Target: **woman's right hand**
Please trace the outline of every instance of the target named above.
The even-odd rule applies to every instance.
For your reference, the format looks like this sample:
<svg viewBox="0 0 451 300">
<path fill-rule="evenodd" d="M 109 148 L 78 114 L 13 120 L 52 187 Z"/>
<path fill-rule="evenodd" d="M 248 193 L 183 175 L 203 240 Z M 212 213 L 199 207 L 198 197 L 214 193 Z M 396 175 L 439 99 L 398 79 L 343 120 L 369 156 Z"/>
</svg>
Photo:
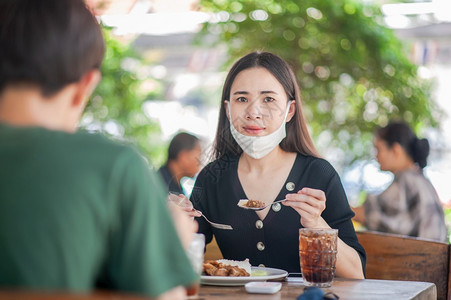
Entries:
<svg viewBox="0 0 451 300">
<path fill-rule="evenodd" d="M 181 194 L 178 195 L 170 192 L 168 196 L 168 201 L 174 203 L 187 213 L 187 215 L 194 218 L 195 217 L 200 217 L 201 215 L 200 213 L 195 210 L 191 202 L 185 195 Z"/>
</svg>

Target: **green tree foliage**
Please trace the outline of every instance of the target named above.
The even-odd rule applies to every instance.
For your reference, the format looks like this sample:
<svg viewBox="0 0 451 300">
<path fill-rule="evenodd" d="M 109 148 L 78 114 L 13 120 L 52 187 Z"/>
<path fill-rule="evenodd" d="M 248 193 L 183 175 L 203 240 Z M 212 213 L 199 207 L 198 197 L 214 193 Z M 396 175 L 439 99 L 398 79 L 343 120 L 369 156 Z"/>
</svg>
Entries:
<svg viewBox="0 0 451 300">
<path fill-rule="evenodd" d="M 223 43 L 227 45 L 230 57 L 230 62 L 251 51 L 260 50 L 274 52 L 288 61 L 293 68 L 300 84 L 302 97 L 311 131 L 318 147 L 323 153 L 328 149 L 338 149 L 338 155 L 344 164 L 369 156 L 373 134 L 375 127 L 385 125 L 391 118 L 401 118 L 409 122 L 418 132 L 421 128 L 438 126 L 439 115 L 431 97 L 431 83 L 420 79 L 417 75 L 417 67 L 408 60 L 405 50 L 392 31 L 382 25 L 380 8 L 362 5 L 362 1 L 342 0 L 236 0 L 232 1 L 220 0 L 202 0 L 201 4 L 205 10 L 216 13 L 216 20 L 206 23 L 198 37 L 199 43 L 205 43 L 212 35 L 217 37 L 214 43 Z"/>
<path fill-rule="evenodd" d="M 157 89 L 150 93 L 145 93 L 141 87 L 144 82 L 150 80 L 146 74 L 140 75 L 145 68 L 140 57 L 133 50 L 129 44 L 120 41 L 113 37 L 109 29 L 104 28 L 104 34 L 106 41 L 106 49 L 105 58 L 101 68 L 102 79 L 89 101 L 81 122 L 82 127 L 90 131 L 99 131 L 113 138 L 134 144 L 146 158 L 151 158 L 153 163 L 161 163 L 163 154 L 164 145 L 160 138 L 160 129 L 158 124 L 150 120 L 143 111 L 144 100 L 159 97 L 161 89 Z M 158 82 L 154 82 L 157 87 Z"/>
</svg>

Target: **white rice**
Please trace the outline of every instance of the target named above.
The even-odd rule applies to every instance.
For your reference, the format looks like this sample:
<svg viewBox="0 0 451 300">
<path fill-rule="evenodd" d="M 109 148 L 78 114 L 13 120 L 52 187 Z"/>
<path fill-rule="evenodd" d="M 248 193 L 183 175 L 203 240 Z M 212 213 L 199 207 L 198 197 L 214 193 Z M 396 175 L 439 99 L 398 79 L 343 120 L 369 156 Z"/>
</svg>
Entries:
<svg viewBox="0 0 451 300">
<path fill-rule="evenodd" d="M 224 259 L 220 259 L 216 261 L 225 265 L 227 265 L 236 266 L 243 269 L 250 274 L 251 274 L 251 265 L 248 258 L 243 261 L 240 261 Z"/>
</svg>

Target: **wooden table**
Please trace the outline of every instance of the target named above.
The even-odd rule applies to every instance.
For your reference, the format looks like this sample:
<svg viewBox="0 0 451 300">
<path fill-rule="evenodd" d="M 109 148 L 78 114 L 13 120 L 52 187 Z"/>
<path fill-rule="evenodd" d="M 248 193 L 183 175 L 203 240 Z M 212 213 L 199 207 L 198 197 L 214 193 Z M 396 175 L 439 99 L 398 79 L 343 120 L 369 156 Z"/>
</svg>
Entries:
<svg viewBox="0 0 451 300">
<path fill-rule="evenodd" d="M 325 293 L 331 291 L 340 297 L 340 300 L 360 300 L 364 299 L 379 300 L 389 300 L 393 299 L 400 300 L 409 299 L 422 300 L 437 299 L 436 287 L 434 283 L 406 281 L 372 280 L 358 280 L 336 279 L 332 287 L 324 289 Z M 250 294 L 246 292 L 244 286 L 227 287 L 202 285 L 198 297 L 189 299 L 206 300 L 237 300 L 283 300 L 285 299 L 296 300 L 299 295 L 303 293 L 304 285 L 301 283 L 289 283 L 283 282 L 281 291 L 274 294 Z M 113 291 L 97 291 L 91 294 L 77 294 L 52 292 L 17 290 L 2 290 L 0 287 L 0 300 L 146 300 L 151 298 L 135 295 L 125 294 Z"/>
<path fill-rule="evenodd" d="M 432 283 L 408 281 L 374 280 L 367 279 L 365 280 L 353 280 L 336 278 L 332 287 L 323 289 L 326 293 L 330 291 L 339 296 L 341 300 L 349 299 L 352 300 L 370 299 L 379 300 L 395 299 L 399 300 L 408 299 L 422 300 L 437 299 L 436 285 Z M 299 295 L 303 293 L 304 285 L 301 283 L 292 283 L 282 282 L 282 289 L 275 294 L 251 294 L 246 292 L 244 286 L 214 286 L 202 285 L 198 297 L 192 299 L 203 299 L 207 300 L 214 299 L 230 300 L 234 299 L 245 300 L 279 300 L 288 299 L 295 300 Z"/>
</svg>

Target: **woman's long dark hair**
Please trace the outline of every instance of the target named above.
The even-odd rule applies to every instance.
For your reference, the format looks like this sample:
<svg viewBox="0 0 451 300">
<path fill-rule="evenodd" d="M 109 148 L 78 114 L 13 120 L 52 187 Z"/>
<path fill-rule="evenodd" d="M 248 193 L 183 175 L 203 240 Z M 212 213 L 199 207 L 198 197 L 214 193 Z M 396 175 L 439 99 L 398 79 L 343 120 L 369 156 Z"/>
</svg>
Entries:
<svg viewBox="0 0 451 300">
<path fill-rule="evenodd" d="M 376 134 L 376 138 L 386 142 L 389 148 L 392 148 L 394 143 L 398 143 L 406 152 L 412 159 L 416 163 L 423 169 L 427 164 L 427 158 L 429 154 L 430 148 L 428 140 L 424 138 L 423 139 L 419 139 L 412 130 L 407 123 L 400 121 L 393 121 L 386 126 L 377 130 Z"/>
<path fill-rule="evenodd" d="M 300 94 L 300 90 L 293 72 L 289 66 L 283 59 L 276 55 L 268 52 L 252 52 L 239 59 L 232 67 L 227 75 L 223 89 L 218 123 L 213 152 L 213 159 L 218 159 L 228 154 L 237 155 L 241 154 L 242 150 L 236 142 L 230 132 L 230 127 L 228 119 L 226 115 L 226 109 L 224 105 L 224 100 L 229 100 L 231 87 L 237 75 L 242 71 L 247 69 L 261 67 L 267 70 L 280 82 L 284 89 L 289 100 L 294 100 L 296 104 L 294 117 L 286 124 L 286 136 L 279 145 L 285 151 L 290 152 L 294 152 L 310 156 L 319 157 L 308 130 L 303 112 Z"/>
</svg>

